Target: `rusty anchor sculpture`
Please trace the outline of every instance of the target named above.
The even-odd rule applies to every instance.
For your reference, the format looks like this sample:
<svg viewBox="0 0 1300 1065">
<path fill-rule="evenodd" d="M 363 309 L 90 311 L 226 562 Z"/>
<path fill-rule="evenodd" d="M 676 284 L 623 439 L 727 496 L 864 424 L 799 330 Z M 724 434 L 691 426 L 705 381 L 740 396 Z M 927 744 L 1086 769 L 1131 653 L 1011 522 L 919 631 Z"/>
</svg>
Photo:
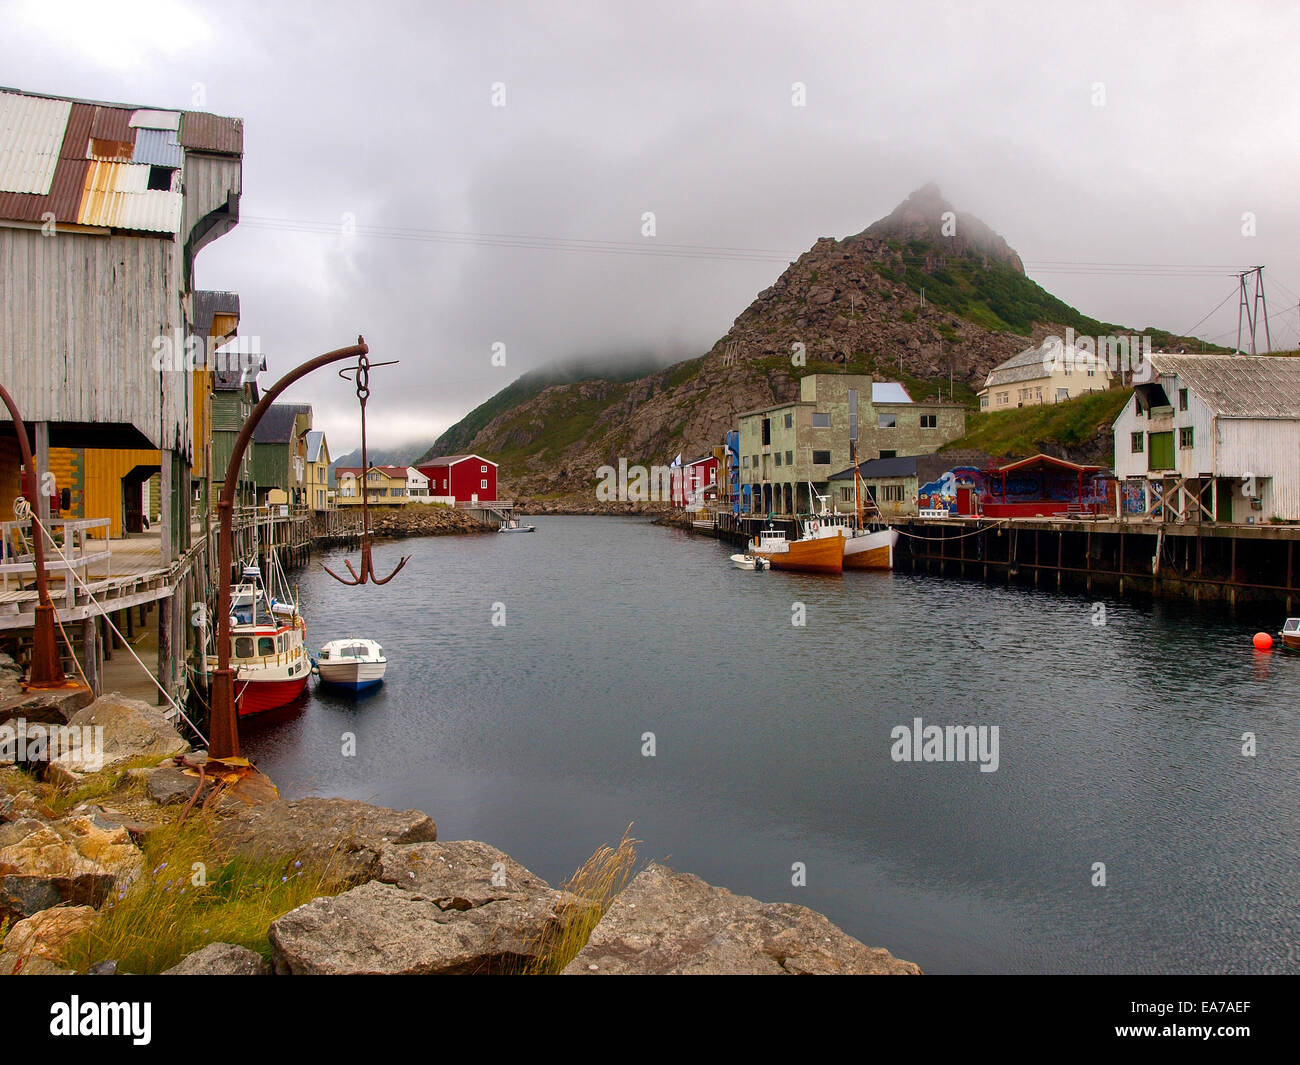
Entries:
<svg viewBox="0 0 1300 1065">
<path fill-rule="evenodd" d="M 363 353 L 359 356 L 356 367 L 338 371 L 340 377 L 346 380 L 354 380 L 360 409 L 362 465 L 361 470 L 361 500 L 362 522 L 360 570 L 353 567 L 351 560 L 345 559 L 345 564 L 352 575 L 352 580 L 340 576 L 322 563 L 322 568 L 332 577 L 344 585 L 355 586 L 371 582 L 377 585 L 385 585 L 398 574 L 412 556 L 402 556 L 395 569 L 386 577 L 380 578 L 374 571 L 371 550 L 367 484 L 369 472 L 366 428 L 366 406 L 369 395 L 369 372 L 372 366 L 392 365 L 396 362 L 370 363 L 367 354 Z"/>
</svg>

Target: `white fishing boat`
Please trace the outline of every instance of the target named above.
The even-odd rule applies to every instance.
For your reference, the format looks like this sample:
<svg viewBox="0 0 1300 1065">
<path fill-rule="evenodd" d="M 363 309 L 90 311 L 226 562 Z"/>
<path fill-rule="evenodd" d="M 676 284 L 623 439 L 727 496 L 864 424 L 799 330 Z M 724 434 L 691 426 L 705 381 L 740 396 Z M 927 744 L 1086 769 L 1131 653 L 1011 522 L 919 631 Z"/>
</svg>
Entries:
<svg viewBox="0 0 1300 1065">
<path fill-rule="evenodd" d="M 771 564 L 768 559 L 753 555 L 738 553 L 730 556 L 731 563 L 738 569 L 753 571 L 758 570 L 767 570 L 771 568 Z"/>
<path fill-rule="evenodd" d="M 372 688 L 382 683 L 386 670 L 387 660 L 379 643 L 369 639 L 352 637 L 330 641 L 324 645 L 314 663 L 321 683 L 357 691 Z"/>
<path fill-rule="evenodd" d="M 517 518 L 510 517 L 503 520 L 498 529 L 498 533 L 531 533 L 535 532 L 535 527 L 531 524 L 522 525 Z"/>
</svg>

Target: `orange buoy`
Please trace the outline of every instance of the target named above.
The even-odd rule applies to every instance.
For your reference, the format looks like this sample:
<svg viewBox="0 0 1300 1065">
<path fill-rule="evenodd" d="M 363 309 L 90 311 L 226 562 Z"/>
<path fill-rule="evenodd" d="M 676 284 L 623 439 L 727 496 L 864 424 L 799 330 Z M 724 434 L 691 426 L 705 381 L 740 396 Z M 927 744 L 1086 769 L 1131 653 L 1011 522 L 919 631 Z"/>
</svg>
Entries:
<svg viewBox="0 0 1300 1065">
<path fill-rule="evenodd" d="M 1269 634 L 1265 632 L 1257 632 L 1253 638 L 1253 644 L 1256 650 L 1265 651 L 1270 650 L 1273 645 L 1273 637 Z"/>
</svg>

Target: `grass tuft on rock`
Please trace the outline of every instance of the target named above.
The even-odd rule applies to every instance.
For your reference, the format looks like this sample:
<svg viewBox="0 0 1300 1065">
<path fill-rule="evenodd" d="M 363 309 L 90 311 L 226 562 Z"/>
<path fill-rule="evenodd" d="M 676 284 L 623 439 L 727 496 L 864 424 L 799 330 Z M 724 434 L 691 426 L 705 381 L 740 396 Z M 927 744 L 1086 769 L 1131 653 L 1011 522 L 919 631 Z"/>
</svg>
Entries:
<svg viewBox="0 0 1300 1065">
<path fill-rule="evenodd" d="M 615 896 L 626 886 L 632 875 L 637 858 L 636 847 L 641 841 L 630 837 L 630 824 L 617 847 L 601 845 L 561 888 L 579 898 L 583 904 L 575 918 L 549 928 L 540 939 L 534 960 L 525 971 L 531 975 L 551 975 L 560 973 L 584 947 L 592 932 L 609 908 Z"/>
<path fill-rule="evenodd" d="M 276 859 L 260 861 L 221 857 L 212 838 L 215 821 L 210 814 L 164 824 L 144 839 L 145 870 L 136 882 L 104 905 L 93 927 L 70 943 L 63 960 L 68 967 L 84 972 L 97 961 L 116 960 L 121 972 L 144 974 L 159 973 L 210 942 L 240 944 L 270 959 L 269 926 L 277 918 L 315 898 L 344 891 L 349 885 L 326 864 L 322 867 Z"/>
</svg>

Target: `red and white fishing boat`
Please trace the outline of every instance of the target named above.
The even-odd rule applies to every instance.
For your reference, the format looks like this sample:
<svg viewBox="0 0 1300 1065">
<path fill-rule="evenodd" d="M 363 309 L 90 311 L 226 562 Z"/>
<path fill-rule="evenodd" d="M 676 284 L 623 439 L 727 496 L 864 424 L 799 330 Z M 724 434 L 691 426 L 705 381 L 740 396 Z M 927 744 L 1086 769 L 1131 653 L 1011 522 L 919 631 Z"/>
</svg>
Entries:
<svg viewBox="0 0 1300 1065">
<path fill-rule="evenodd" d="M 230 667 L 235 670 L 235 685 L 238 715 L 243 717 L 268 711 L 291 703 L 304 692 L 311 672 L 311 661 L 305 647 L 305 624 L 273 552 L 270 556 L 271 581 L 269 587 L 258 566 L 244 567 L 243 580 L 232 592 Z M 216 655 L 209 655 L 208 668 L 216 669 Z"/>
</svg>

